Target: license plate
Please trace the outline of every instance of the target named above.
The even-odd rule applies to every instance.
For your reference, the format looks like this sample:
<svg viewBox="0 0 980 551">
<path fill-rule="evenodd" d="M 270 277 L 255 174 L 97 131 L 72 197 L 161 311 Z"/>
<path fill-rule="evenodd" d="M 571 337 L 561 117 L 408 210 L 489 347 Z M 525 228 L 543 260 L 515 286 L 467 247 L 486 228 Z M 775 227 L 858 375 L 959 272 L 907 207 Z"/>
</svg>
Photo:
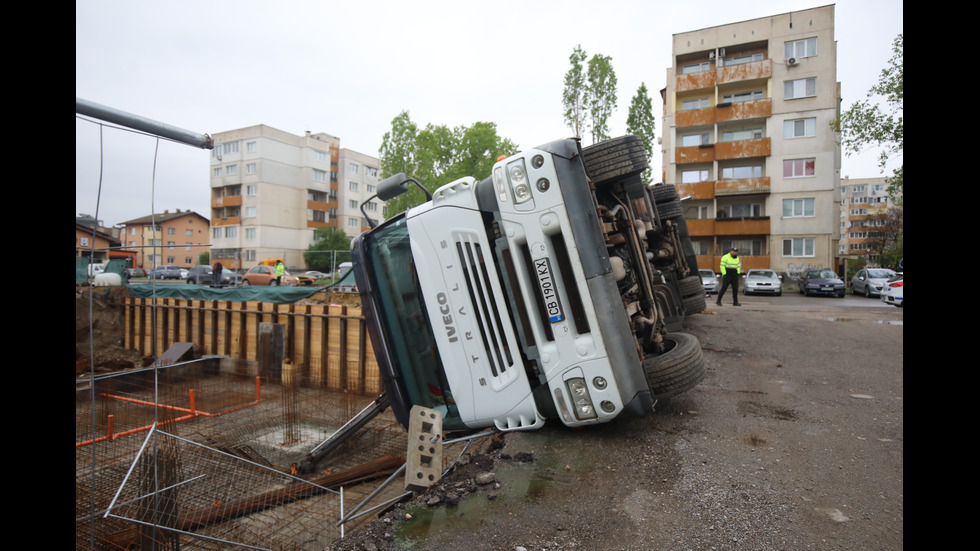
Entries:
<svg viewBox="0 0 980 551">
<path fill-rule="evenodd" d="M 546 258 L 534 260 L 534 266 L 540 291 L 543 298 L 546 312 L 551 323 L 559 322 L 564 320 L 563 312 L 551 273 L 550 261 Z"/>
</svg>

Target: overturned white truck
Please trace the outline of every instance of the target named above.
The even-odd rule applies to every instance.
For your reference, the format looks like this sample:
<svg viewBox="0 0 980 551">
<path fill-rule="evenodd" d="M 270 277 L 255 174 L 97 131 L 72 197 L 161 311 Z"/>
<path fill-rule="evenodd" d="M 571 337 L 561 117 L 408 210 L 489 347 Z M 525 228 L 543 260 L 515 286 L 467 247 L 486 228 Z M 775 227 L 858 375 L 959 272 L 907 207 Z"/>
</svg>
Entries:
<svg viewBox="0 0 980 551">
<path fill-rule="evenodd" d="M 501 430 L 535 429 L 554 417 L 570 427 L 607 422 L 622 414 L 650 414 L 657 400 L 677 395 L 697 385 L 704 377 L 704 360 L 697 338 L 682 332 L 684 318 L 705 308 L 705 296 L 678 196 L 672 185 L 644 186 L 640 175 L 649 165 L 640 138 L 625 136 L 584 148 L 574 139 L 558 140 L 497 161 L 488 179 L 463 178 L 439 188 L 420 204 L 353 239 L 353 267 L 365 317 L 390 404 L 398 421 L 406 427 L 413 404 L 441 411 L 446 431 L 496 427 Z M 380 182 L 377 197 L 387 201 L 418 182 L 399 174 Z"/>
</svg>

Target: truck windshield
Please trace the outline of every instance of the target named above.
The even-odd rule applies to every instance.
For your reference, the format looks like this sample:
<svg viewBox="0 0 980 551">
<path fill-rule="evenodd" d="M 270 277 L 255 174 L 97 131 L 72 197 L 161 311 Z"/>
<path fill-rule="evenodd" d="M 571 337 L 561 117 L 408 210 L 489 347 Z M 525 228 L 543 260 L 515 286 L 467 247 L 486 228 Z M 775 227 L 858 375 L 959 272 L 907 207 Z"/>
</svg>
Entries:
<svg viewBox="0 0 980 551">
<path fill-rule="evenodd" d="M 366 236 L 367 263 L 378 303 L 376 315 L 383 333 L 387 333 L 393 364 L 392 369 L 400 386 L 412 405 L 419 405 L 441 411 L 444 419 L 443 424 L 446 429 L 464 429 L 450 390 L 426 312 L 412 254 L 406 219 L 402 218 L 374 230 Z"/>
</svg>

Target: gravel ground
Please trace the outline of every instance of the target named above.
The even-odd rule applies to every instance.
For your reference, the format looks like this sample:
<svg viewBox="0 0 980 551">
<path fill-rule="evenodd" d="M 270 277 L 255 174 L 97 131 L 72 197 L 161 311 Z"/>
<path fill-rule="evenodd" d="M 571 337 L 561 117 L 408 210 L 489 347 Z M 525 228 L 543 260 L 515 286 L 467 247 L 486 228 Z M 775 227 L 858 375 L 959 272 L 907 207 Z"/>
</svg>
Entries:
<svg viewBox="0 0 980 551">
<path fill-rule="evenodd" d="M 699 337 L 707 362 L 707 378 L 695 389 L 658 405 L 656 414 L 573 431 L 554 421 L 539 431 L 514 433 L 476 440 L 455 470 L 437 485 L 332 546 L 334 551 L 415 549 L 518 550 L 903 550 L 903 310 L 894 308 L 842 308 L 841 299 L 809 299 L 805 312 L 778 299 L 771 301 L 743 301 L 743 308 L 717 307 L 686 322 L 687 330 Z"/>
</svg>

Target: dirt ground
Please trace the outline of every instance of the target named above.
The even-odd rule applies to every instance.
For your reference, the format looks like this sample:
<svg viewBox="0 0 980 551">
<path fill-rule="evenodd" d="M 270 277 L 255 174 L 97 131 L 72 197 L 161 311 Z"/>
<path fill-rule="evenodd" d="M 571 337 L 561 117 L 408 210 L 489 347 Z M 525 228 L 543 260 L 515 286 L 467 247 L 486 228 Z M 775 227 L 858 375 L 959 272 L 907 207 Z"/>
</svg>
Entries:
<svg viewBox="0 0 980 551">
<path fill-rule="evenodd" d="M 332 545 L 332 551 L 439 550 L 744 550 L 903 550 L 903 308 L 843 308 L 841 299 L 809 298 L 804 309 L 779 299 L 743 302 L 743 308 L 715 307 L 686 321 L 687 330 L 699 338 L 707 363 L 707 378 L 693 390 L 657 405 L 655 414 L 575 431 L 552 421 L 540 430 L 476 439 L 446 479 L 408 502 L 383 510 L 377 519 Z M 88 311 L 93 311 L 97 371 L 128 363 L 149 362 L 122 349 L 118 304 L 125 291 L 96 289 L 90 303 L 87 291 L 76 292 L 76 369 L 90 357 Z"/>
<path fill-rule="evenodd" d="M 839 299 L 810 299 L 806 313 L 761 302 L 713 309 L 688 321 L 689 331 L 699 337 L 707 362 L 707 378 L 691 392 L 658 404 L 656 414 L 575 431 L 553 422 L 540 431 L 513 433 L 475 443 L 462 465 L 435 487 L 332 546 L 332 550 L 627 550 L 898 550 L 903 548 L 903 310 L 895 308 L 840 308 Z"/>
</svg>

